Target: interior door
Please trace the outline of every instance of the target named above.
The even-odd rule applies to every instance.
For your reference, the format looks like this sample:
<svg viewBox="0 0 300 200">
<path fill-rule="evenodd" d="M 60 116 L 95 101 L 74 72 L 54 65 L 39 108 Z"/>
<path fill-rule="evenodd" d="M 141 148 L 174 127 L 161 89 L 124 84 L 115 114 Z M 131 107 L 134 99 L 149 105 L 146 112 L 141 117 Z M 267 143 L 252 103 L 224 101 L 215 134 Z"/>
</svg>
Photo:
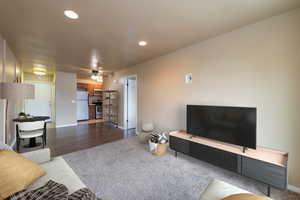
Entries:
<svg viewBox="0 0 300 200">
<path fill-rule="evenodd" d="M 51 120 L 52 118 L 52 87 L 51 83 L 43 82 L 36 82 L 24 81 L 27 83 L 33 84 L 35 87 L 35 99 L 31 99 L 25 100 L 25 113 L 28 114 L 36 116 L 49 116 Z"/>
<path fill-rule="evenodd" d="M 127 95 L 127 121 L 127 129 L 131 129 L 136 128 L 137 112 L 137 91 L 136 86 L 137 88 L 136 79 L 134 78 L 128 78 Z"/>
</svg>

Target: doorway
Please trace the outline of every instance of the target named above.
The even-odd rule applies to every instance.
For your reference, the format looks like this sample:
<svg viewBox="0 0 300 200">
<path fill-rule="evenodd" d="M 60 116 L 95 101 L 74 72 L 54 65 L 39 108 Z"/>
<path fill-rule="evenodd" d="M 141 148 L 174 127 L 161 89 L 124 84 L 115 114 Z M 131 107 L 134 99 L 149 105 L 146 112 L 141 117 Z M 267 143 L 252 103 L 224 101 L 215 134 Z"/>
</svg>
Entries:
<svg viewBox="0 0 300 200">
<path fill-rule="evenodd" d="M 26 83 L 34 84 L 35 88 L 35 97 L 36 98 L 32 99 L 25 100 L 24 110 L 26 114 L 29 114 L 35 116 L 47 116 L 51 117 L 49 121 L 54 121 L 54 109 L 53 103 L 54 101 L 54 86 L 52 82 L 45 82 L 33 81 L 25 80 Z"/>
<path fill-rule="evenodd" d="M 124 128 L 128 130 L 131 129 L 136 129 L 137 125 L 137 108 L 138 110 L 137 102 L 138 104 L 137 97 L 137 75 L 133 75 L 125 77 L 124 92 Z"/>
</svg>

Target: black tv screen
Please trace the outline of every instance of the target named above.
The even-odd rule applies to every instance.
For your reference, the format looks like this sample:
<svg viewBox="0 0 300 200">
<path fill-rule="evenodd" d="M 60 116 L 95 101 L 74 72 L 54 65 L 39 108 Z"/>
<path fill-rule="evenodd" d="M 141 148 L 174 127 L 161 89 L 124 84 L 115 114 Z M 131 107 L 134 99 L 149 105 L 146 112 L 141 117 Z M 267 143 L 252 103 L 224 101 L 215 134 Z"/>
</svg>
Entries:
<svg viewBox="0 0 300 200">
<path fill-rule="evenodd" d="M 251 148 L 256 149 L 256 108 L 242 107 L 213 106 L 201 105 L 187 105 L 187 133 L 194 135 L 208 138 L 224 142 Z"/>
</svg>

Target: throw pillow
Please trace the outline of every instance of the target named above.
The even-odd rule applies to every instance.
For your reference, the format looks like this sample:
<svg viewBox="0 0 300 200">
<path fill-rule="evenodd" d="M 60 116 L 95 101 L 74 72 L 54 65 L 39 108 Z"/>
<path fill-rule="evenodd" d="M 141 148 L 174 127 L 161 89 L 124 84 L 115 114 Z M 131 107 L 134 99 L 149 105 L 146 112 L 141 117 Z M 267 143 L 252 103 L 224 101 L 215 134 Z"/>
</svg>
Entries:
<svg viewBox="0 0 300 200">
<path fill-rule="evenodd" d="M 154 127 L 153 123 L 143 123 L 142 127 L 142 131 L 147 132 L 152 132 L 154 129 Z"/>
<path fill-rule="evenodd" d="M 242 194 L 237 194 L 231 195 L 227 197 L 223 198 L 223 200 L 272 200 L 271 198 L 264 196 L 254 194 L 240 193 Z"/>
<path fill-rule="evenodd" d="M 11 150 L 0 150 L 0 164 L 1 162 L 0 169 L 0 200 L 4 199 L 9 196 L 24 189 L 31 184 L 40 177 L 46 173 L 44 169 L 43 169 L 38 165 L 28 159 L 17 153 Z"/>
<path fill-rule="evenodd" d="M 68 191 L 67 187 L 62 184 L 60 184 L 51 180 L 49 180 L 45 185 L 38 188 L 34 190 L 29 191 L 25 190 L 23 190 L 12 195 L 5 199 L 6 200 L 54 200 L 68 200 Z"/>
<path fill-rule="evenodd" d="M 36 199 L 43 200 L 101 200 L 101 198 L 96 197 L 96 196 L 92 191 L 87 188 L 83 188 L 79 190 L 76 191 L 70 195 L 68 195 L 68 188 L 62 184 L 49 180 L 45 185 L 41 187 L 31 191 L 21 190 L 23 191 L 18 192 L 13 195 L 9 196 L 6 200 L 38 200 Z"/>
<path fill-rule="evenodd" d="M 81 188 L 83 189 L 80 189 L 76 191 L 75 192 L 68 196 L 68 200 L 101 200 L 101 198 L 96 197 L 96 196 L 90 189 L 86 188 Z"/>
</svg>

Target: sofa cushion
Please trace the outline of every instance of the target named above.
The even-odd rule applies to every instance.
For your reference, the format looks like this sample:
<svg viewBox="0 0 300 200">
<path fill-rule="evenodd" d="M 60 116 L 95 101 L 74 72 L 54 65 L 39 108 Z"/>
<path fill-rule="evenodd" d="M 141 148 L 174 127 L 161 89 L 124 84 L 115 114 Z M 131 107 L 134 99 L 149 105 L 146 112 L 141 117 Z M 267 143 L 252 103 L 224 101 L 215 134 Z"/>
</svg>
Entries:
<svg viewBox="0 0 300 200">
<path fill-rule="evenodd" d="M 0 188 L 0 199 L 3 199 L 11 195 L 24 189 L 29 185 L 33 183 L 38 178 L 46 173 L 40 166 L 30 160 L 15 152 L 11 150 L 0 150 Z"/>
<path fill-rule="evenodd" d="M 235 194 L 246 193 L 250 193 L 247 191 L 242 189 L 224 182 L 217 180 L 213 180 L 207 187 L 203 193 L 201 195 L 201 200 L 220 200 L 231 195 Z"/>
<path fill-rule="evenodd" d="M 227 197 L 226 197 L 222 200 L 272 200 L 271 198 L 264 196 L 253 194 L 241 193 L 243 194 L 237 194 L 231 195 Z"/>
<path fill-rule="evenodd" d="M 69 189 L 69 193 L 72 193 L 79 189 L 86 187 L 81 181 L 79 178 L 69 166 L 66 162 L 62 157 L 56 157 L 51 160 L 51 161 L 43 163 L 40 166 L 48 173 L 42 177 L 35 182 L 27 188 L 30 190 L 36 189 L 44 185 L 50 180 L 63 184 Z"/>
<path fill-rule="evenodd" d="M 45 148 L 43 149 L 39 149 L 37 150 L 24 153 L 20 154 L 22 155 L 30 160 L 31 160 L 36 163 L 39 164 L 43 164 L 41 163 L 47 162 L 51 160 L 51 153 L 49 148 Z"/>
</svg>

